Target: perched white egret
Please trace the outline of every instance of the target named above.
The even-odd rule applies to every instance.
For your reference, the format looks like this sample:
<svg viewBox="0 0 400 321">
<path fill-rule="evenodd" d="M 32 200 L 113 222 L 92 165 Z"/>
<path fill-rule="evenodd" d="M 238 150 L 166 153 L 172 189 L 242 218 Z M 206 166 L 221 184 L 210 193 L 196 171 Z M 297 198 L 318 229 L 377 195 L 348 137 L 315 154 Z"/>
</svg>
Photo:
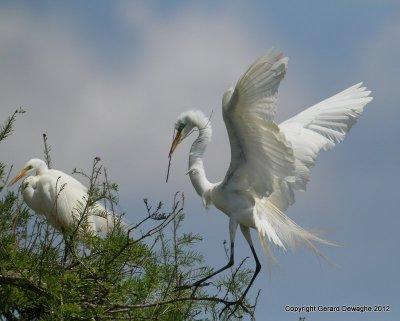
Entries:
<svg viewBox="0 0 400 321">
<path fill-rule="evenodd" d="M 33 175 L 24 179 L 21 188 L 24 201 L 36 213 L 44 215 L 51 225 L 59 231 L 64 231 L 78 222 L 81 218 L 82 210 L 88 199 L 88 192 L 87 188 L 74 178 L 61 171 L 53 169 L 49 169 L 45 162 L 39 159 L 31 159 L 25 165 L 21 171 L 11 180 L 10 185 L 15 183 L 22 178 L 28 175 Z M 118 220 L 113 214 L 106 210 L 101 204 L 95 203 L 90 207 L 82 224 L 91 232 L 96 233 L 106 233 L 111 230 Z"/>
<path fill-rule="evenodd" d="M 231 160 L 229 168 L 223 181 L 213 184 L 207 179 L 202 160 L 205 150 L 211 139 L 212 131 L 209 119 L 200 111 L 190 111 L 182 113 L 178 118 L 175 125 L 175 134 L 169 155 L 171 157 L 179 143 L 197 128 L 198 136 L 190 148 L 188 174 L 196 192 L 200 195 L 205 206 L 213 205 L 229 217 L 230 259 L 227 265 L 193 284 L 196 287 L 209 278 L 232 266 L 234 262 L 234 247 L 235 235 L 238 225 L 249 244 L 256 263 L 256 268 L 250 283 L 243 294 L 243 298 L 250 288 L 261 268 L 260 263 L 253 246 L 250 228 L 256 229 L 264 252 L 270 256 L 270 243 L 285 250 L 301 242 L 315 250 L 314 242 L 330 243 L 307 231 L 299 226 L 284 213 L 288 206 L 294 204 L 294 191 L 304 191 L 310 175 L 310 171 L 320 150 L 328 150 L 344 139 L 346 134 L 362 113 L 364 106 L 371 101 L 370 92 L 359 83 L 309 108 L 278 125 L 273 121 L 277 106 L 277 93 L 280 82 L 284 77 L 289 59 L 270 50 L 266 55 L 256 60 L 238 81 L 235 88 L 228 89 L 222 97 L 222 111 L 230 142 Z"/>
</svg>

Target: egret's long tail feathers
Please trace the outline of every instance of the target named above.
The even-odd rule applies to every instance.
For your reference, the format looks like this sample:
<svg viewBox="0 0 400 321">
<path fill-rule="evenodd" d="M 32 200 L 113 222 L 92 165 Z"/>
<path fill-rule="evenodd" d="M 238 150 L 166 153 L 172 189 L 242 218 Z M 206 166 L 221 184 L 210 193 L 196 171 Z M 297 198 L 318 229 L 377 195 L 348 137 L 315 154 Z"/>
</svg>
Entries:
<svg viewBox="0 0 400 321">
<path fill-rule="evenodd" d="M 127 231 L 129 227 L 127 223 L 123 221 L 120 217 L 107 210 L 100 204 L 97 203 L 93 205 L 92 213 L 93 215 L 93 220 L 95 227 L 96 233 L 107 233 L 114 229 L 117 226 L 123 229 L 121 230 Z"/>
<path fill-rule="evenodd" d="M 314 243 L 316 242 L 327 245 L 338 245 L 334 243 L 323 239 L 299 226 L 269 200 L 265 198 L 263 199 L 256 199 L 255 208 L 255 223 L 259 236 L 262 247 L 266 255 L 274 260 L 274 258 L 271 252 L 269 243 L 273 243 L 286 251 L 288 249 L 294 249 L 298 243 L 303 243 L 317 255 L 325 259 L 328 259 L 321 253 L 320 253 Z"/>
</svg>

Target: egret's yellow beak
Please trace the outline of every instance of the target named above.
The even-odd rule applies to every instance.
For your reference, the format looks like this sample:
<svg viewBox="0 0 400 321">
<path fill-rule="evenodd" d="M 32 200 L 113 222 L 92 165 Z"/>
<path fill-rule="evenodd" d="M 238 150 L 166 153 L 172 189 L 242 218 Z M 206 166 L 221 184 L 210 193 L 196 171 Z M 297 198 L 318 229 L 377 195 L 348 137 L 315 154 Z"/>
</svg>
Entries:
<svg viewBox="0 0 400 321">
<path fill-rule="evenodd" d="M 175 136 L 172 143 L 169 153 L 169 156 L 168 156 L 170 159 L 175 150 L 177 146 L 178 146 L 182 139 L 181 135 L 181 131 L 178 131 Z"/>
<path fill-rule="evenodd" d="M 19 180 L 25 176 L 26 176 L 27 172 L 27 171 L 24 167 L 10 182 L 8 185 L 8 186 L 12 186 L 14 184 Z"/>
</svg>

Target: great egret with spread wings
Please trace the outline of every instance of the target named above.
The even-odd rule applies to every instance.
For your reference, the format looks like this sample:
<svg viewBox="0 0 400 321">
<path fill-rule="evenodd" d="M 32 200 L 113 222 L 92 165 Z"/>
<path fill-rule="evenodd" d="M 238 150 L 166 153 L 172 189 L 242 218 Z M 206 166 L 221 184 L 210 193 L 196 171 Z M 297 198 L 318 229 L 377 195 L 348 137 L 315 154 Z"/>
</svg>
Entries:
<svg viewBox="0 0 400 321">
<path fill-rule="evenodd" d="M 169 154 L 170 159 L 179 143 L 197 129 L 198 136 L 191 146 L 189 157 L 189 176 L 194 188 L 202 199 L 205 206 L 213 205 L 229 217 L 230 257 L 227 265 L 198 281 L 190 286 L 198 286 L 206 280 L 230 267 L 234 264 L 234 249 L 235 235 L 238 225 L 250 247 L 256 263 L 256 268 L 252 278 L 242 297 L 245 297 L 261 268 L 259 260 L 253 246 L 250 229 L 256 229 L 264 252 L 270 256 L 270 243 L 285 250 L 300 242 L 315 250 L 315 242 L 331 244 L 299 226 L 283 212 L 295 202 L 295 191 L 304 191 L 309 180 L 311 169 L 320 150 L 330 149 L 343 140 L 346 134 L 362 113 L 365 105 L 372 100 L 369 91 L 359 83 L 307 109 L 278 125 L 274 120 L 277 107 L 277 94 L 279 85 L 285 74 L 289 58 L 270 50 L 267 54 L 255 61 L 238 81 L 235 87 L 227 90 L 222 99 L 222 113 L 229 137 L 231 152 L 231 162 L 225 177 L 220 183 L 212 183 L 207 179 L 202 160 L 206 147 L 210 143 L 212 133 L 210 121 L 201 111 L 190 111 L 182 113 L 178 118 L 175 125 L 175 134 Z"/>
<path fill-rule="evenodd" d="M 33 175 L 24 179 L 21 187 L 23 198 L 28 207 L 37 213 L 44 215 L 51 225 L 56 229 L 63 232 L 81 220 L 82 212 L 88 200 L 88 189 L 76 179 L 59 170 L 49 169 L 47 165 L 43 160 L 37 159 L 30 159 L 25 165 L 19 173 L 11 180 L 10 185 L 11 185 L 28 175 Z M 85 226 L 89 232 L 96 233 L 108 233 L 120 219 L 108 211 L 100 203 L 94 203 L 87 211 L 86 217 L 82 221 L 82 226 Z"/>
</svg>

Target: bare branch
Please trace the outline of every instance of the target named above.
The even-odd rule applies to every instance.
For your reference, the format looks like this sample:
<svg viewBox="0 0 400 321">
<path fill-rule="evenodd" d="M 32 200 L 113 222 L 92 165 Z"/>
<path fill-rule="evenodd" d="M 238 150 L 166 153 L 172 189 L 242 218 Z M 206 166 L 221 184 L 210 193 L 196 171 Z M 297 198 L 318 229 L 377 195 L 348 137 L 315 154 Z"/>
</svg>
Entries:
<svg viewBox="0 0 400 321">
<path fill-rule="evenodd" d="M 52 147 L 48 145 L 48 141 L 47 134 L 45 133 L 41 134 L 43 135 L 44 151 L 45 160 L 48 167 L 48 168 L 52 168 L 52 164 L 50 154 L 51 148 Z"/>
</svg>

